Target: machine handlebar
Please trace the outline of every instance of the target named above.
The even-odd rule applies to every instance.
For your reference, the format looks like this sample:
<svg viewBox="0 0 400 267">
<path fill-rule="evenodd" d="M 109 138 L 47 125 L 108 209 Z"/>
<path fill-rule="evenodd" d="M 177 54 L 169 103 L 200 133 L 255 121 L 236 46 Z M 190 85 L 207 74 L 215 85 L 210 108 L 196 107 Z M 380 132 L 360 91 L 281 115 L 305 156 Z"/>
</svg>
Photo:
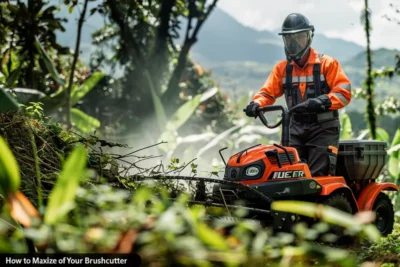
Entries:
<svg viewBox="0 0 400 267">
<path fill-rule="evenodd" d="M 272 129 L 277 127 L 281 125 L 282 123 L 282 145 L 284 146 L 288 146 L 289 144 L 289 130 L 290 118 L 292 113 L 297 110 L 307 110 L 307 106 L 304 102 L 293 107 L 289 110 L 285 107 L 281 105 L 277 105 L 260 107 L 257 110 L 257 115 L 265 126 L 268 128 Z M 264 117 L 264 112 L 278 111 L 281 110 L 282 112 L 282 119 L 275 124 L 273 125 L 269 125 L 269 124 L 265 116 Z"/>
</svg>

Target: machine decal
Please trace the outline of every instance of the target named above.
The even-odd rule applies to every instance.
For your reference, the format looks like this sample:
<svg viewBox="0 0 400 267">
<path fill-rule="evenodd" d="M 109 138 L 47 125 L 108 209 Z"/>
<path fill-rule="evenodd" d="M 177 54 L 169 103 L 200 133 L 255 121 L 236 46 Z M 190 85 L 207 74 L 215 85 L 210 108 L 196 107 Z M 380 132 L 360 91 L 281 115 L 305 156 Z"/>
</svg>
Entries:
<svg viewBox="0 0 400 267">
<path fill-rule="evenodd" d="M 306 177 L 304 171 L 300 170 L 295 170 L 297 171 L 292 171 L 274 172 L 272 178 L 273 179 L 291 178 L 293 178 Z"/>
</svg>

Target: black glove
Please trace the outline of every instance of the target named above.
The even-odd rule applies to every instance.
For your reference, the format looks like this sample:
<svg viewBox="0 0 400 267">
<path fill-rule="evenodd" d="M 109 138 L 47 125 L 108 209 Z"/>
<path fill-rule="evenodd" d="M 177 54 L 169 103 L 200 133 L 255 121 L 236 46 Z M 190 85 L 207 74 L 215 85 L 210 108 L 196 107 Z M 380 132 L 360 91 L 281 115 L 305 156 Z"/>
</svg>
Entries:
<svg viewBox="0 0 400 267">
<path fill-rule="evenodd" d="M 259 104 L 253 101 L 251 101 L 247 106 L 245 110 L 244 108 L 244 112 L 245 112 L 247 116 L 251 117 L 255 117 L 255 119 L 258 115 L 257 109 L 259 108 Z"/>
<path fill-rule="evenodd" d="M 320 96 L 315 98 L 311 98 L 306 101 L 305 103 L 307 107 L 307 110 L 313 112 L 321 112 L 328 109 L 331 105 L 331 102 L 328 96 L 326 95 L 322 95 Z"/>
</svg>

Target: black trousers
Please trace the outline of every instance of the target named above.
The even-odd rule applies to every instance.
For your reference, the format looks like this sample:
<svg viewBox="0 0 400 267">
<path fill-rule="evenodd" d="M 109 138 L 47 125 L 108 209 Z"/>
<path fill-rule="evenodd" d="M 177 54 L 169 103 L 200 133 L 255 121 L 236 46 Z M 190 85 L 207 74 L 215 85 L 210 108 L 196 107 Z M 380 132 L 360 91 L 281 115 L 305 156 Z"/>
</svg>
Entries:
<svg viewBox="0 0 400 267">
<path fill-rule="evenodd" d="M 338 118 L 334 118 L 328 121 L 313 123 L 296 122 L 292 116 L 290 126 L 290 146 L 296 148 L 301 159 L 306 160 L 312 176 L 320 176 L 335 175 L 337 156 L 337 150 L 339 145 L 340 127 L 340 122 Z"/>
</svg>

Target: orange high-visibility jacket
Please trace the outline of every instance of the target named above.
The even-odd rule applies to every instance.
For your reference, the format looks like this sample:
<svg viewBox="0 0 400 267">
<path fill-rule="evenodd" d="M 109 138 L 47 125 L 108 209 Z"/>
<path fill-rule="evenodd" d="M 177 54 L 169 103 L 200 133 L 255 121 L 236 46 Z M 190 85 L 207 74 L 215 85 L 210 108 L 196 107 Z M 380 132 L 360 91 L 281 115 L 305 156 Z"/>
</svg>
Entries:
<svg viewBox="0 0 400 267">
<path fill-rule="evenodd" d="M 295 104 L 301 103 L 310 98 L 319 96 L 314 93 L 314 80 L 315 74 L 313 77 L 314 64 L 320 64 L 320 76 L 321 94 L 327 94 L 332 103 L 330 110 L 336 110 L 345 107 L 351 100 L 351 84 L 337 60 L 329 56 L 325 55 L 319 56 L 317 52 L 312 48 L 310 48 L 310 54 L 306 63 L 302 68 L 292 62 L 289 64 L 293 65 L 292 76 L 292 85 L 295 95 Z M 286 74 L 287 60 L 283 60 L 276 65 L 263 86 L 253 98 L 253 101 L 257 102 L 261 107 L 273 104 L 278 97 L 282 96 L 285 92 Z M 286 100 L 288 103 L 288 99 L 286 95 Z"/>
</svg>

